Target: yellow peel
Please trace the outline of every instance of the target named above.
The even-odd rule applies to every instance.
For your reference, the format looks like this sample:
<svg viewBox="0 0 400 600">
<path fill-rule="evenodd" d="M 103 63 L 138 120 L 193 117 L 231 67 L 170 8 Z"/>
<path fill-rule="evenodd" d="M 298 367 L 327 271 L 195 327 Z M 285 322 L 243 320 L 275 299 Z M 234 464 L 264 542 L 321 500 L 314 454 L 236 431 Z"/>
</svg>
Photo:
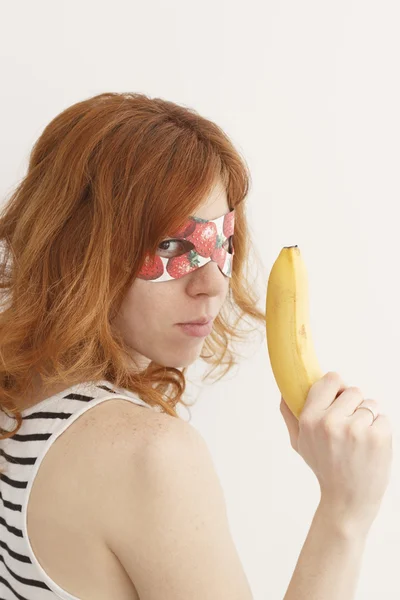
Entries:
<svg viewBox="0 0 400 600">
<path fill-rule="evenodd" d="M 268 281 L 266 303 L 266 330 L 268 351 L 271 365 L 275 380 L 283 398 L 294 415 L 298 419 L 306 401 L 311 386 L 323 376 L 315 351 L 312 339 L 309 320 L 309 307 L 308 282 L 306 268 L 297 245 L 282 249 L 271 270 Z"/>
</svg>

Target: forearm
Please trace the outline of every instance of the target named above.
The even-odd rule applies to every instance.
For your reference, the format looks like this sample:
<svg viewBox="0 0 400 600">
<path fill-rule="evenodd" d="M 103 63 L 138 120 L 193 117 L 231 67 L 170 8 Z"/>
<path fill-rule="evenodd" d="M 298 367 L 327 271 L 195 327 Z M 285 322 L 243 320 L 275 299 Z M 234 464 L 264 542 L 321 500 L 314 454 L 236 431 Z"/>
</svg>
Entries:
<svg viewBox="0 0 400 600">
<path fill-rule="evenodd" d="M 343 526 L 339 520 L 332 517 L 328 510 L 319 506 L 315 514 L 309 532 L 302 549 L 294 572 L 283 600 L 354 600 L 368 531 L 362 528 L 352 528 Z"/>
</svg>

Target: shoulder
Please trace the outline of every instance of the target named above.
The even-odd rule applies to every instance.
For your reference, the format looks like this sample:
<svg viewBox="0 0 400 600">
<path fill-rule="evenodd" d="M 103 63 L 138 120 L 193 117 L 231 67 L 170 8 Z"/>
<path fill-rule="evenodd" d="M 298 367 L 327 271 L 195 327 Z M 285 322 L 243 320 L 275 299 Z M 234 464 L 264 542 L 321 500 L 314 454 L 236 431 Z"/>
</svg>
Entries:
<svg viewBox="0 0 400 600">
<path fill-rule="evenodd" d="M 173 436 L 175 431 L 194 430 L 192 426 L 183 420 L 136 403 L 125 397 L 117 396 L 106 400 L 86 410 L 67 429 L 74 432 L 74 436 L 78 436 L 84 444 L 90 447 L 93 441 L 96 439 L 97 451 L 103 450 L 107 452 L 112 448 L 117 452 L 119 441 L 127 452 L 130 445 L 132 450 L 155 443 L 166 436 Z"/>
<path fill-rule="evenodd" d="M 163 486 L 170 488 L 177 477 L 184 478 L 182 485 L 188 486 L 193 478 L 207 477 L 217 488 L 222 497 L 222 491 L 207 444 L 197 429 L 182 419 L 142 407 L 122 399 L 115 398 L 110 402 L 105 402 L 91 409 L 82 423 L 80 435 L 83 443 L 76 444 L 76 459 L 80 458 L 82 477 L 87 483 L 84 492 L 94 499 L 102 497 L 104 501 L 98 507 L 97 515 L 93 513 L 93 507 L 97 504 L 90 502 L 92 517 L 96 518 L 98 526 L 102 530 L 105 523 L 111 524 L 116 516 L 114 507 L 119 504 L 121 509 L 127 503 L 126 509 L 142 499 L 157 494 Z"/>
<path fill-rule="evenodd" d="M 194 427 L 183 420 L 134 403 L 124 398 L 116 397 L 93 406 L 84 412 L 57 438 L 45 457 L 41 471 L 43 482 L 45 472 L 50 482 L 56 477 L 76 482 L 73 503 L 79 508 L 80 513 L 84 515 L 86 506 L 94 527 L 105 517 L 102 509 L 113 511 L 112 506 L 108 507 L 106 501 L 101 506 L 97 501 L 99 495 L 105 497 L 105 492 L 110 501 L 115 496 L 126 493 L 124 483 L 129 483 L 135 475 L 143 471 L 144 466 L 157 461 L 157 456 L 166 456 L 175 449 L 193 445 L 193 440 L 201 437 Z M 63 464 L 63 469 L 59 470 L 60 460 Z"/>
<path fill-rule="evenodd" d="M 189 423 L 180 418 L 132 404 L 123 400 L 116 401 L 105 407 L 100 418 L 100 428 L 105 435 L 103 439 L 113 439 L 113 452 L 108 454 L 111 469 L 115 460 L 125 459 L 127 467 L 133 473 L 137 472 L 139 477 L 143 474 L 144 468 L 153 470 L 168 465 L 176 459 L 182 461 L 182 453 L 187 456 L 194 455 L 199 457 L 204 453 L 210 458 L 207 445 L 199 431 Z M 107 451 L 107 441 L 103 449 Z"/>
<path fill-rule="evenodd" d="M 204 438 L 196 428 L 182 419 L 136 406 L 130 406 L 116 400 L 103 412 L 100 426 L 96 429 L 102 432 L 100 469 L 92 470 L 93 492 L 96 498 L 107 487 L 113 490 L 109 496 L 111 504 L 103 503 L 102 507 L 103 511 L 99 518 L 99 526 L 106 524 L 114 527 L 114 519 L 118 520 L 119 516 L 131 512 L 141 515 L 143 505 L 151 506 L 154 502 L 154 509 L 159 513 L 161 509 L 168 507 L 167 496 L 171 494 L 171 501 L 174 506 L 178 497 L 186 498 L 184 503 L 189 507 L 190 494 L 194 494 L 193 501 L 197 502 L 201 493 L 205 493 L 205 503 L 211 502 L 213 506 L 225 513 L 225 499 L 222 487 L 209 449 Z M 118 504 L 120 511 L 114 510 Z M 87 460 L 89 466 L 93 460 Z"/>
<path fill-rule="evenodd" d="M 77 454 L 81 456 L 82 469 L 88 468 L 90 478 L 99 474 L 97 468 L 93 469 L 93 462 L 96 457 L 96 463 L 101 463 L 101 471 L 113 470 L 116 464 L 127 464 L 131 470 L 136 466 L 142 467 L 143 463 L 149 464 L 163 459 L 166 455 L 184 451 L 189 452 L 209 452 L 205 441 L 199 432 L 192 425 L 180 418 L 141 406 L 123 398 L 117 397 L 95 406 L 86 412 L 71 426 L 74 430 L 75 446 Z"/>
<path fill-rule="evenodd" d="M 82 465 L 93 484 L 94 494 L 98 483 L 102 485 L 106 473 L 109 485 L 118 484 L 117 490 L 124 494 L 124 490 L 120 480 L 114 482 L 114 474 L 118 479 L 124 471 L 125 479 L 131 483 L 133 478 L 137 478 L 137 482 L 145 483 L 150 472 L 153 478 L 166 473 L 171 476 L 170 466 L 178 463 L 183 467 L 186 462 L 188 470 L 193 463 L 213 471 L 211 454 L 203 437 L 195 427 L 182 419 L 137 405 L 125 399 L 117 398 L 102 403 L 84 414 L 79 433 L 82 443 L 76 444 L 77 456 L 85 457 Z"/>
<path fill-rule="evenodd" d="M 103 490 L 96 494 L 98 507 L 97 534 L 117 558 L 134 584 L 141 598 L 189 598 L 222 597 L 252 599 L 251 591 L 231 535 L 224 492 L 207 445 L 198 431 L 185 421 L 160 413 L 151 416 L 145 408 L 146 415 L 140 415 L 137 425 L 142 430 L 134 445 L 128 440 L 130 427 L 123 426 L 122 439 L 128 442 L 119 444 L 117 453 L 113 452 L 113 462 L 107 462 L 107 476 Z M 93 497 L 92 507 L 97 504 Z"/>
</svg>

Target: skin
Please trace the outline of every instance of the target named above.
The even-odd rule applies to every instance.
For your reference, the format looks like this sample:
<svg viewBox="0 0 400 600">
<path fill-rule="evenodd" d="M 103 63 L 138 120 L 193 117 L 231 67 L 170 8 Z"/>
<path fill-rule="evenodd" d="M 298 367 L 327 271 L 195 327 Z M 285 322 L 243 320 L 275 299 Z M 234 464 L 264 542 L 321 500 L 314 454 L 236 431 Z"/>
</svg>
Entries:
<svg viewBox="0 0 400 600">
<path fill-rule="evenodd" d="M 151 282 L 137 278 L 133 283 L 123 302 L 118 316 L 114 323 L 123 334 L 124 340 L 132 349 L 132 359 L 142 367 L 146 367 L 150 359 L 164 366 L 183 367 L 192 363 L 198 358 L 205 338 L 197 338 L 186 335 L 176 324 L 196 319 L 206 315 L 217 316 L 227 296 L 230 279 L 223 274 L 216 263 L 212 261 L 179 279 L 161 282 Z M 230 211 L 224 187 L 219 182 L 204 204 L 197 211 L 194 216 L 209 220 L 217 218 Z M 166 250 L 157 252 L 162 256 L 172 256 Z M 171 247 L 176 251 L 176 246 Z"/>
<path fill-rule="evenodd" d="M 152 282 L 136 278 L 124 299 L 119 312 L 111 326 L 121 333 L 125 342 L 129 346 L 133 369 L 143 370 L 152 361 L 164 366 L 180 368 L 187 366 L 194 362 L 200 354 L 205 338 L 188 336 L 175 324 L 194 320 L 206 315 L 217 316 L 225 302 L 231 280 L 221 272 L 216 262 L 210 262 L 179 279 L 161 282 Z M 208 220 L 217 218 L 230 211 L 225 188 L 221 180 L 217 180 L 215 187 L 193 216 Z M 38 377 L 35 383 L 35 390 L 29 398 L 21 399 L 18 405 L 22 411 L 65 389 L 65 384 L 44 390 Z M 166 250 L 159 249 L 160 256 L 168 256 Z"/>
</svg>

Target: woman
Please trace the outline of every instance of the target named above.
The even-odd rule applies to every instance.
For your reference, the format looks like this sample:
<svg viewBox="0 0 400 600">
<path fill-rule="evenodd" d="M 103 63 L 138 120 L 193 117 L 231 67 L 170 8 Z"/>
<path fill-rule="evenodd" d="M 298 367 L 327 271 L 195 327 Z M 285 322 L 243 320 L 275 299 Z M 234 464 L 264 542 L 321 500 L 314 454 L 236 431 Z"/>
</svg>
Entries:
<svg viewBox="0 0 400 600">
<path fill-rule="evenodd" d="M 199 356 L 224 375 L 235 362 L 231 344 L 247 336 L 238 326 L 246 316 L 264 327 L 264 318 L 245 274 L 250 245 L 244 205 L 250 178 L 247 167 L 221 128 L 190 109 L 140 94 L 103 93 L 67 108 L 46 127 L 32 150 L 27 174 L 2 210 L 0 229 L 3 251 L 1 274 L 4 303 L 0 318 L 0 404 L 2 411 L 0 502 L 0 598 L 106 600 L 251 599 L 252 594 L 230 534 L 223 493 L 204 439 L 190 424 L 180 419 L 175 406 L 184 404 L 185 371 Z M 363 400 L 360 389 L 346 388 L 337 373 L 329 373 L 312 387 L 299 423 L 281 400 L 281 408 L 293 445 L 315 472 L 321 487 L 321 500 L 285 599 L 353 599 L 363 547 L 387 485 L 391 456 L 391 434 L 387 418 L 376 414 L 377 402 Z M 267 577 L 274 565 L 266 565 Z"/>
</svg>

